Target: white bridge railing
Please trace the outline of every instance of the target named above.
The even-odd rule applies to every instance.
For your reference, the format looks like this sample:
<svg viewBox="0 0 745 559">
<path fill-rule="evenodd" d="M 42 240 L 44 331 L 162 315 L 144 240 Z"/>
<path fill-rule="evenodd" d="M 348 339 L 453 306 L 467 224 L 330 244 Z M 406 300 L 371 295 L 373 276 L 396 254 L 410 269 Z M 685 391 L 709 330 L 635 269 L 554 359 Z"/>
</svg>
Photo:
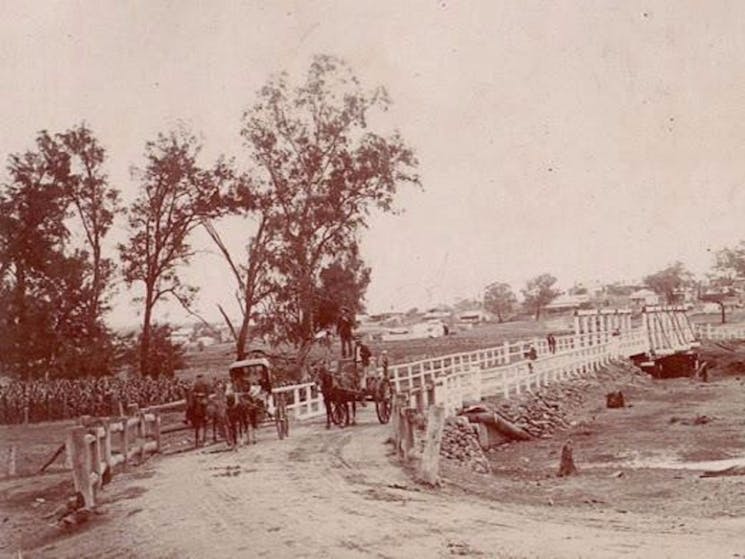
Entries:
<svg viewBox="0 0 745 559">
<path fill-rule="evenodd" d="M 745 324 L 741 323 L 739 324 L 724 324 L 720 325 L 704 324 L 696 324 L 695 329 L 698 337 L 713 340 L 724 340 L 745 339 Z"/>
<path fill-rule="evenodd" d="M 630 313 L 626 311 L 580 311 L 576 319 L 576 333 L 556 337 L 554 351 L 550 351 L 547 338 L 537 338 L 505 343 L 489 348 L 420 360 L 389 366 L 389 374 L 398 393 L 409 393 L 410 405 L 422 409 L 423 404 L 443 403 L 449 415 L 468 401 L 478 401 L 483 397 L 501 395 L 506 398 L 541 387 L 547 383 L 593 373 L 612 359 L 648 353 L 663 355 L 693 347 L 696 335 L 714 339 L 745 338 L 745 324 L 703 329 L 692 327 L 682 309 L 677 307 L 653 307 L 643 313 L 641 326 L 632 327 Z M 284 393 L 289 401 L 288 408 L 296 419 L 305 419 L 325 414 L 320 393 L 313 383 L 275 388 L 274 394 Z M 536 351 L 535 359 L 528 359 L 528 349 L 532 346 Z"/>
<path fill-rule="evenodd" d="M 506 398 L 530 390 L 536 389 L 550 382 L 592 373 L 612 359 L 645 352 L 647 336 L 642 327 L 614 336 L 610 334 L 599 339 L 597 334 L 569 335 L 557 337 L 555 353 L 549 352 L 547 345 L 523 341 L 498 347 L 446 356 L 391 367 L 390 373 L 398 393 L 408 392 L 412 400 L 410 406 L 421 408 L 421 399 L 426 398 L 428 404 L 443 403 L 449 415 L 469 401 L 479 401 L 482 397 L 501 395 Z M 532 344 L 534 348 L 540 346 L 536 359 L 525 359 L 521 349 Z"/>
<path fill-rule="evenodd" d="M 273 388 L 272 391 L 273 397 L 268 404 L 268 411 L 273 413 L 276 405 L 276 399 L 280 394 L 285 397 L 286 407 L 289 413 L 290 417 L 300 420 L 325 415 L 325 410 L 320 390 L 314 381 L 300 384 Z"/>
<path fill-rule="evenodd" d="M 389 366 L 389 374 L 398 393 L 410 393 L 410 398 L 445 404 L 448 410 L 458 409 L 464 401 L 479 400 L 483 397 L 502 394 L 506 397 L 536 388 L 549 382 L 592 372 L 612 358 L 642 353 L 647 350 L 647 334 L 642 327 L 613 334 L 609 331 L 594 332 L 585 334 L 557 336 L 555 350 L 552 354 L 545 337 L 504 343 L 495 347 L 431 358 Z M 285 394 L 292 418 L 303 420 L 325 414 L 320 392 L 313 382 L 276 388 L 272 392 Z M 527 359 L 526 352 L 532 345 L 536 350 L 536 360 Z"/>
</svg>

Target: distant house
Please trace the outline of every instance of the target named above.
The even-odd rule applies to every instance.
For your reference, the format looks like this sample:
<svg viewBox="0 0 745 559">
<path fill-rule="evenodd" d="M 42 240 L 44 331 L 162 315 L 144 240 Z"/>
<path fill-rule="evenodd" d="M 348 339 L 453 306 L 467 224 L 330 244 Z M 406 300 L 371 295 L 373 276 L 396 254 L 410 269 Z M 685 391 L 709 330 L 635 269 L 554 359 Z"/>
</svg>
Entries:
<svg viewBox="0 0 745 559">
<path fill-rule="evenodd" d="M 383 326 L 390 327 L 397 327 L 402 326 L 405 322 L 405 318 L 403 314 L 389 314 L 380 322 Z"/>
<path fill-rule="evenodd" d="M 441 322 L 434 320 L 426 322 L 417 323 L 407 327 L 389 328 L 379 336 L 382 341 L 408 340 L 417 339 L 442 337 L 445 333 L 445 325 Z"/>
<path fill-rule="evenodd" d="M 214 345 L 216 342 L 215 338 L 214 338 L 210 336 L 201 336 L 196 340 L 198 345 L 202 347 L 208 347 Z"/>
<path fill-rule="evenodd" d="M 192 337 L 192 333 L 191 329 L 185 329 L 183 328 L 178 330 L 171 332 L 170 337 L 171 342 L 177 344 L 185 344 L 189 343 Z"/>
<path fill-rule="evenodd" d="M 458 316 L 458 321 L 464 323 L 468 323 L 475 324 L 489 321 L 490 317 L 489 313 L 481 309 L 477 309 L 468 311 L 461 312 Z"/>
<path fill-rule="evenodd" d="M 644 288 L 645 289 L 640 289 L 629 295 L 629 299 L 632 305 L 638 307 L 646 305 L 656 305 L 660 304 L 660 296 L 648 289 Z"/>
<path fill-rule="evenodd" d="M 437 308 L 430 309 L 423 315 L 423 319 L 427 320 L 436 319 L 449 319 L 453 313 L 445 308 L 439 307 Z"/>
<path fill-rule="evenodd" d="M 544 311 L 551 313 L 570 311 L 579 309 L 584 305 L 589 304 L 590 300 L 590 296 L 587 294 L 574 295 L 562 294 L 544 307 Z"/>
<path fill-rule="evenodd" d="M 704 313 L 709 314 L 720 313 L 720 305 L 716 303 L 712 302 L 705 302 L 701 307 L 701 312 Z"/>
</svg>

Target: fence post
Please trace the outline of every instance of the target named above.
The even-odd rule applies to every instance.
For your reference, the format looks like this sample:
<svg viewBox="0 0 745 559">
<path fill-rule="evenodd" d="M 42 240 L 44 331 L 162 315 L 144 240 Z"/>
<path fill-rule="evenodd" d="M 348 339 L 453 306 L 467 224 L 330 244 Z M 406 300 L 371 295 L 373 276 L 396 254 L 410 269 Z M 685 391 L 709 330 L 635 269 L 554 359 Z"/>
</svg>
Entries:
<svg viewBox="0 0 745 559">
<path fill-rule="evenodd" d="M 433 380 L 426 385 L 426 405 L 431 406 L 436 404 L 435 395 L 435 385 Z"/>
<path fill-rule="evenodd" d="M 16 445 L 11 445 L 9 449 L 8 456 L 7 473 L 8 477 L 14 477 L 16 474 L 17 453 L 17 449 Z"/>
<path fill-rule="evenodd" d="M 71 444 L 70 438 L 66 436 L 65 445 L 65 467 L 72 470 L 73 466 L 72 456 L 73 450 Z"/>
<path fill-rule="evenodd" d="M 154 427 L 154 435 L 156 443 L 156 452 L 160 454 L 161 448 L 161 417 L 157 412 L 155 416 Z"/>
<path fill-rule="evenodd" d="M 102 460 L 101 440 L 99 426 L 94 426 L 92 429 L 93 440 L 88 447 L 91 454 L 91 458 L 92 466 L 91 471 L 97 475 L 97 478 L 94 485 L 96 489 L 102 487 L 103 469 L 101 466 Z"/>
<path fill-rule="evenodd" d="M 139 420 L 137 424 L 137 432 L 139 440 L 139 463 L 141 464 L 145 459 L 145 444 L 147 436 L 147 423 L 144 412 L 139 412 Z"/>
<path fill-rule="evenodd" d="M 392 438 L 393 440 L 395 452 L 398 454 L 400 446 L 400 435 L 399 431 L 400 415 L 401 404 L 404 397 L 401 393 L 396 393 L 393 398 L 391 420 L 391 427 L 393 434 Z"/>
<path fill-rule="evenodd" d="M 128 463 L 129 445 L 129 434 L 128 417 L 124 416 L 126 417 L 121 418 L 122 424 L 121 446 L 122 448 L 123 460 L 122 465 L 124 470 L 126 471 Z"/>
<path fill-rule="evenodd" d="M 406 436 L 406 417 L 405 412 L 407 408 L 403 405 L 399 405 L 398 410 L 397 433 L 396 438 L 397 444 L 396 448 L 397 456 L 400 460 L 403 456 L 404 443 Z M 402 398 L 401 404 L 403 404 L 403 400 Z"/>
<path fill-rule="evenodd" d="M 423 413 L 424 409 L 424 387 L 420 385 L 420 387 L 415 394 L 416 408 L 417 412 Z"/>
<path fill-rule="evenodd" d="M 408 461 L 411 457 L 414 446 L 414 435 L 413 416 L 415 410 L 408 408 L 403 410 L 402 423 L 404 427 L 402 441 L 402 452 L 404 461 Z"/>
<path fill-rule="evenodd" d="M 104 434 L 103 441 L 103 447 L 104 461 L 111 472 L 114 466 L 113 461 L 111 440 L 110 423 L 110 418 L 104 418 L 103 421 Z"/>
<path fill-rule="evenodd" d="M 68 435 L 72 452 L 73 474 L 74 483 L 76 491 L 82 495 L 86 508 L 93 508 L 95 505 L 93 488 L 90 482 L 91 464 L 91 458 L 89 445 L 86 439 L 86 428 L 79 426 L 72 428 Z"/>
<path fill-rule="evenodd" d="M 425 443 L 420 466 L 420 477 L 422 481 L 431 485 L 439 485 L 439 461 L 441 442 L 444 425 L 445 415 L 445 410 L 443 405 L 433 405 L 429 407 Z"/>
</svg>

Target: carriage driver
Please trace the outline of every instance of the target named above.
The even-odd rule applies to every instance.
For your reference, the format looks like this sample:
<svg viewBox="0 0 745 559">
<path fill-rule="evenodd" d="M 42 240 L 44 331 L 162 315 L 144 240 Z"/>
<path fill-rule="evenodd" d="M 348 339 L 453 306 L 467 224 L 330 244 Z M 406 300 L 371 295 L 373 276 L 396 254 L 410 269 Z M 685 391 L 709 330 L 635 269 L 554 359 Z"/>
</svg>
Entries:
<svg viewBox="0 0 745 559">
<path fill-rule="evenodd" d="M 368 369 L 370 365 L 370 361 L 372 354 L 368 346 L 362 342 L 361 338 L 358 334 L 355 338 L 354 357 L 355 371 L 359 384 L 359 388 L 363 389 L 363 390 L 367 388 L 367 379 Z"/>
</svg>

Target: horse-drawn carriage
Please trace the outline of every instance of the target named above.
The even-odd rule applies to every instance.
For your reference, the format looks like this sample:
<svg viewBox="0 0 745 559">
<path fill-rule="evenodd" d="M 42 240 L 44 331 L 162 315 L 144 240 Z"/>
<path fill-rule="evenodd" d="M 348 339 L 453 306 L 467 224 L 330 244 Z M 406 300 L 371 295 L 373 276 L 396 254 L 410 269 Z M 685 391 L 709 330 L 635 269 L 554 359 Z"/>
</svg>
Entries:
<svg viewBox="0 0 745 559">
<path fill-rule="evenodd" d="M 289 435 L 289 422 L 284 393 L 272 394 L 272 387 L 269 361 L 262 352 L 252 352 L 252 356 L 246 359 L 234 362 L 229 368 L 230 381 L 235 391 L 235 396 L 238 400 L 243 399 L 247 400 L 252 406 L 261 406 L 256 412 L 261 419 L 258 422 L 254 421 L 254 426 L 258 423 L 273 423 L 276 427 L 278 435 L 280 440 Z"/>
<path fill-rule="evenodd" d="M 380 423 L 385 424 L 390 421 L 394 391 L 393 385 L 386 372 L 379 376 L 375 374 L 369 374 L 363 382 L 360 377 L 362 372 L 352 360 L 340 360 L 335 374 L 328 371 L 325 380 L 321 380 L 321 386 L 327 406 L 327 426 L 330 421 L 341 427 L 354 423 L 356 414 L 356 403 L 364 404 L 369 401 L 374 402 L 377 417 Z"/>
<path fill-rule="evenodd" d="M 212 423 L 213 441 L 217 441 L 217 434 L 219 430 L 231 446 L 247 438 L 255 442 L 255 429 L 262 423 L 275 424 L 280 440 L 289 435 L 289 425 L 284 394 L 273 394 L 269 361 L 263 352 L 252 352 L 247 359 L 237 361 L 229 366 L 229 383 L 218 383 L 216 393 L 210 397 L 212 387 L 199 375 L 194 387 L 188 397 L 187 406 L 187 422 L 193 425 L 195 432 L 195 443 L 197 447 L 205 443 L 207 426 Z M 200 431 L 203 436 L 200 442 Z"/>
</svg>

